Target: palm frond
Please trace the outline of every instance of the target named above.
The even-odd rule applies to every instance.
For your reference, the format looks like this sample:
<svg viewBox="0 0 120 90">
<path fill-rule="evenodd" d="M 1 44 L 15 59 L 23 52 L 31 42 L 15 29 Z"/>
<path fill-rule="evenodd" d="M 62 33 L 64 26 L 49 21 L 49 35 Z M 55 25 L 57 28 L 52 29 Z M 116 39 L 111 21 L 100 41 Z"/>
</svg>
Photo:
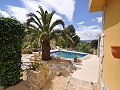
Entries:
<svg viewBox="0 0 120 90">
<path fill-rule="evenodd" d="M 46 9 L 43 20 L 44 25 L 48 24 L 47 23 L 47 17 L 48 13 Z"/>
<path fill-rule="evenodd" d="M 37 30 L 39 29 L 34 25 L 32 24 L 29 24 L 29 27 L 34 29 Z"/>
<path fill-rule="evenodd" d="M 28 15 L 27 13 L 27 17 L 33 17 L 38 21 L 41 26 L 42 26 L 42 25 L 39 18 L 33 13 L 29 13 Z"/>
<path fill-rule="evenodd" d="M 38 6 L 40 10 L 41 14 L 44 14 L 44 12 L 43 8 L 39 5 Z"/>
<path fill-rule="evenodd" d="M 74 42 L 72 38 L 73 37 L 68 36 L 70 35 L 68 34 L 63 30 L 62 31 L 62 36 L 65 40 L 67 45 L 72 44 L 70 45 L 74 44 Z"/>
<path fill-rule="evenodd" d="M 60 20 L 57 20 L 54 22 L 53 23 L 50 27 L 50 31 L 52 31 L 55 26 L 59 24 L 61 24 L 63 27 L 64 29 L 64 25 L 65 26 L 63 21 L 59 19 Z"/>
<path fill-rule="evenodd" d="M 27 19 L 27 24 L 28 22 L 27 26 L 29 27 L 30 23 L 34 23 L 35 24 L 42 30 L 42 25 L 41 27 L 40 23 L 38 23 L 33 17 L 29 17 L 31 18 Z"/>
<path fill-rule="evenodd" d="M 55 11 L 54 11 L 50 14 L 48 14 L 48 23 L 50 24 L 51 21 L 53 16 L 55 13 Z"/>
</svg>

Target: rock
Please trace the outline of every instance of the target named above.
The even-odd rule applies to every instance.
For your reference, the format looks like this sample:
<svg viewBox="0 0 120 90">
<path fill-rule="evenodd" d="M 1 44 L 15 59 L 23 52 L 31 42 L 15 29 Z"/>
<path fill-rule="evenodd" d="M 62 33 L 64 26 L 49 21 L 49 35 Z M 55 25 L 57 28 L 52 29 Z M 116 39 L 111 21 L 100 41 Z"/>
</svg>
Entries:
<svg viewBox="0 0 120 90">
<path fill-rule="evenodd" d="M 91 81 L 91 85 L 94 85 L 93 81 L 92 83 Z"/>
<path fill-rule="evenodd" d="M 78 62 L 81 63 L 82 63 L 82 60 L 79 59 Z"/>
<path fill-rule="evenodd" d="M 38 62 L 40 60 L 42 60 L 41 56 L 38 56 L 37 58 Z"/>
<path fill-rule="evenodd" d="M 62 72 L 56 72 L 57 77 L 58 76 L 61 76 L 62 74 Z"/>
<path fill-rule="evenodd" d="M 33 61 L 39 60 L 37 61 L 41 60 L 41 55 L 39 54 L 34 54 L 34 56 L 31 56 L 30 60 Z"/>
<path fill-rule="evenodd" d="M 49 69 L 45 69 L 41 71 L 28 70 L 27 73 L 27 77 L 28 83 L 32 90 L 39 90 L 45 85 L 49 78 Z"/>
<path fill-rule="evenodd" d="M 0 86 L 0 90 L 4 90 L 4 87 L 2 86 Z"/>
<path fill-rule="evenodd" d="M 33 56 L 31 56 L 30 60 L 33 61 L 35 61 L 37 59 Z"/>
</svg>

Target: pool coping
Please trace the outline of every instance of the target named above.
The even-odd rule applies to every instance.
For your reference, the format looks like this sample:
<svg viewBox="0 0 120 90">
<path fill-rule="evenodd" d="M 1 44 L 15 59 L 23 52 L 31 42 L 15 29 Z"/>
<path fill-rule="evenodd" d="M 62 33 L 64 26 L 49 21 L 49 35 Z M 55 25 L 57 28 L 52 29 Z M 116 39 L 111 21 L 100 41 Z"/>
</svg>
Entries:
<svg viewBox="0 0 120 90">
<path fill-rule="evenodd" d="M 72 52 L 78 53 L 81 54 L 88 54 L 90 53 L 86 53 L 75 51 L 71 51 L 65 50 L 61 50 L 57 49 L 59 50 L 55 49 L 57 50 L 52 50 L 49 52 L 61 51 Z"/>
</svg>

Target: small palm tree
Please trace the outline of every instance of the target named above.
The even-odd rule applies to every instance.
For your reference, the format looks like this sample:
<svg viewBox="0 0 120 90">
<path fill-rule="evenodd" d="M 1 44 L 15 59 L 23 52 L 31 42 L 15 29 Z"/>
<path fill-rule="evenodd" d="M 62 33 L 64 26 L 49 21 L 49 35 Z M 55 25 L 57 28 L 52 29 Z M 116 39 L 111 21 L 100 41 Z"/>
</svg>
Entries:
<svg viewBox="0 0 120 90">
<path fill-rule="evenodd" d="M 63 27 L 64 29 L 64 22 L 61 20 L 57 20 L 52 23 L 51 22 L 52 18 L 55 13 L 55 11 L 54 11 L 50 13 L 48 13 L 47 9 L 45 12 L 43 9 L 39 4 L 38 8 L 39 6 L 40 11 L 35 11 L 41 16 L 39 17 L 34 14 L 35 13 L 30 13 L 26 15 L 30 18 L 28 18 L 26 24 L 29 31 L 30 29 L 31 33 L 32 34 L 37 37 L 39 42 L 41 43 L 42 47 L 42 59 L 45 60 L 49 60 L 51 59 L 50 54 L 50 39 L 56 36 L 55 32 L 57 32 L 53 29 L 56 25 L 61 24 Z"/>
</svg>

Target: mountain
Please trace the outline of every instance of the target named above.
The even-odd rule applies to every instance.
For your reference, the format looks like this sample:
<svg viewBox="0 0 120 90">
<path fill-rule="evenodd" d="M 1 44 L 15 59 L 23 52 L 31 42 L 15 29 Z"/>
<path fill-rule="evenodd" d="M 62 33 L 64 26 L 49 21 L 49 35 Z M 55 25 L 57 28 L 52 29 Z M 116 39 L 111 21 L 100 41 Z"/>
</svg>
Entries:
<svg viewBox="0 0 120 90">
<path fill-rule="evenodd" d="M 79 40 L 82 42 L 91 43 L 92 40 Z"/>
</svg>

